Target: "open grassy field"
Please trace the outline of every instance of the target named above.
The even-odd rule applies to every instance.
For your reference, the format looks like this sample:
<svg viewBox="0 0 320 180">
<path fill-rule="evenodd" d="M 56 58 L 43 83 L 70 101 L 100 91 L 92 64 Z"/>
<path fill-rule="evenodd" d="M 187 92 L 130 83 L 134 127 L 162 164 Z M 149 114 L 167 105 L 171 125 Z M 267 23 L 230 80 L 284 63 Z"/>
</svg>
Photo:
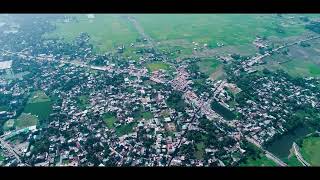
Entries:
<svg viewBox="0 0 320 180">
<path fill-rule="evenodd" d="M 137 124 L 137 122 L 133 122 L 123 125 L 120 126 L 116 128 L 116 131 L 115 131 L 118 136 L 120 136 L 131 133 L 133 130 L 133 129 Z"/>
<path fill-rule="evenodd" d="M 3 105 L 4 106 L 0 106 L 0 111 L 8 111 L 8 107 Z"/>
<path fill-rule="evenodd" d="M 30 99 L 29 97 L 28 103 L 37 103 L 50 101 L 50 98 L 42 91 L 36 91 L 32 93 Z"/>
<path fill-rule="evenodd" d="M 142 114 L 142 118 L 144 118 L 146 120 L 153 118 L 153 114 L 150 112 L 143 112 Z"/>
<path fill-rule="evenodd" d="M 117 120 L 115 116 L 110 113 L 107 113 L 103 115 L 103 119 L 106 124 L 108 128 L 114 128 L 114 124 Z"/>
<path fill-rule="evenodd" d="M 57 28 L 55 31 L 45 35 L 45 37 L 60 37 L 64 38 L 67 42 L 71 42 L 82 32 L 87 32 L 91 37 L 92 42 L 94 46 L 95 50 L 102 52 L 107 51 L 116 46 L 123 44 L 127 44 L 135 41 L 139 37 L 137 32 L 134 28 L 126 19 L 121 17 L 121 15 L 113 14 L 96 14 L 95 17 L 90 19 L 87 15 L 83 14 L 69 14 L 69 16 L 75 16 L 79 22 L 74 22 L 64 23 L 60 22 L 56 24 Z"/>
<path fill-rule="evenodd" d="M 170 68 L 171 67 L 167 64 L 162 62 L 155 62 L 153 63 L 148 63 L 147 66 L 148 70 L 152 72 L 155 71 L 162 69 L 163 70 L 169 70 Z"/>
<path fill-rule="evenodd" d="M 2 149 L 0 149 L 0 162 L 5 160 L 5 158 L 3 154 Z"/>
<path fill-rule="evenodd" d="M 298 167 L 303 166 L 299 161 L 296 156 L 291 156 L 291 157 L 287 159 L 289 160 L 285 163 L 287 163 L 289 167 Z"/>
<path fill-rule="evenodd" d="M 14 127 L 15 122 L 14 119 L 10 119 L 6 121 L 3 126 L 3 130 L 5 130 L 5 131 L 10 129 Z"/>
<path fill-rule="evenodd" d="M 79 108 L 83 110 L 86 109 L 87 106 L 89 106 L 89 97 L 85 95 L 81 95 L 83 96 L 79 96 L 77 100 Z"/>
<path fill-rule="evenodd" d="M 200 71 L 204 73 L 209 76 L 217 70 L 217 69 L 220 65 L 221 63 L 217 59 L 213 59 L 209 58 L 208 59 L 204 59 L 200 60 L 197 64 L 199 67 Z"/>
<path fill-rule="evenodd" d="M 308 137 L 304 139 L 303 142 L 301 149 L 301 153 L 305 160 L 311 164 L 311 165 L 316 166 L 320 166 L 320 137 Z"/>
<path fill-rule="evenodd" d="M 32 96 L 29 98 L 28 102 L 24 108 L 24 113 L 30 113 L 35 116 L 37 116 L 41 124 L 46 121 L 47 117 L 48 118 L 52 111 L 52 103 L 49 97 L 48 97 L 43 93 L 45 92 L 38 91 L 36 92 L 34 92 Z"/>
<path fill-rule="evenodd" d="M 201 143 L 197 143 L 196 146 L 195 157 L 200 160 L 203 159 L 203 156 L 205 152 L 205 146 L 204 142 L 199 142 Z"/>
<path fill-rule="evenodd" d="M 250 157 L 245 163 L 240 164 L 240 166 L 247 166 L 260 167 L 262 166 L 273 167 L 278 165 L 271 160 L 267 158 L 264 154 L 260 154 L 261 158 L 259 159 L 254 159 Z"/>
<path fill-rule="evenodd" d="M 37 125 L 38 121 L 38 119 L 35 115 L 24 113 L 23 113 L 16 119 L 15 124 L 16 129 L 20 129 L 31 126 Z"/>
<path fill-rule="evenodd" d="M 176 39 L 185 39 L 191 42 L 194 41 L 203 44 L 205 43 L 212 47 L 217 47 L 217 42 L 223 43 L 226 45 L 240 45 L 248 43 L 255 39 L 255 35 L 266 36 L 275 36 L 284 37 L 298 34 L 306 30 L 303 25 L 292 20 L 288 20 L 287 16 L 298 16 L 296 15 L 285 15 L 284 17 L 280 17 L 274 14 L 227 14 L 152 14 L 148 15 L 138 14 L 133 16 L 135 16 L 148 34 L 157 41 Z M 280 31 L 284 29 L 284 33 Z"/>
</svg>

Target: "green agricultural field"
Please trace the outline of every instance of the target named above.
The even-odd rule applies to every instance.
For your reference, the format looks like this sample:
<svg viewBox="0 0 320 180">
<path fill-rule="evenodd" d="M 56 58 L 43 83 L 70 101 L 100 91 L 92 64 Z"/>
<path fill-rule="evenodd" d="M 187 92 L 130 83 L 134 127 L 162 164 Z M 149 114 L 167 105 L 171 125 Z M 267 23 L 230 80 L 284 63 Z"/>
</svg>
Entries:
<svg viewBox="0 0 320 180">
<path fill-rule="evenodd" d="M 319 76 L 320 74 L 320 66 L 313 63 L 309 61 L 305 60 L 293 60 L 286 63 L 282 64 L 282 69 L 289 73 L 290 75 L 295 76 Z"/>
<path fill-rule="evenodd" d="M 320 166 L 320 137 L 308 137 L 304 139 L 303 142 L 301 149 L 301 153 L 305 160 L 311 164 L 311 165 L 316 166 Z"/>
<path fill-rule="evenodd" d="M 277 164 L 271 160 L 267 158 L 264 154 L 260 154 L 260 157 L 262 157 L 258 159 L 254 159 L 250 157 L 245 163 L 240 164 L 240 166 L 250 166 L 259 167 L 263 166 L 272 167 L 277 166 Z"/>
<path fill-rule="evenodd" d="M 170 68 L 171 67 L 167 64 L 162 62 L 155 62 L 153 63 L 148 63 L 147 66 L 148 70 L 152 72 L 155 71 L 162 69 L 163 70 L 169 70 Z"/>
<path fill-rule="evenodd" d="M 137 124 L 137 122 L 133 122 L 123 125 L 120 126 L 116 128 L 116 131 L 115 131 L 118 136 L 120 136 L 131 133 L 133 130 L 133 129 Z"/>
<path fill-rule="evenodd" d="M 108 128 L 114 128 L 114 124 L 117 120 L 117 119 L 114 115 L 110 113 L 107 113 L 103 115 L 103 119 L 106 124 Z"/>
<path fill-rule="evenodd" d="M 23 113 L 16 119 L 15 124 L 16 129 L 20 129 L 25 128 L 31 126 L 37 125 L 38 121 L 38 119 L 35 115 L 24 113 Z"/>
<path fill-rule="evenodd" d="M 220 65 L 222 63 L 216 59 L 204 59 L 200 60 L 197 64 L 199 67 L 200 71 L 204 73 L 209 76 L 214 72 L 215 72 Z"/>
<path fill-rule="evenodd" d="M 83 14 L 71 14 L 68 16 L 74 16 L 77 18 L 78 22 L 61 23 L 63 22 L 56 23 L 57 29 L 51 33 L 45 35 L 45 37 L 60 37 L 64 38 L 67 42 L 71 42 L 82 32 L 87 32 L 91 37 L 91 42 L 93 43 L 95 50 L 102 52 L 104 51 L 108 51 L 112 48 L 123 44 L 127 45 L 129 43 L 134 42 L 139 36 L 138 32 L 134 28 L 129 22 L 126 18 L 121 17 L 121 15 L 111 14 L 96 14 L 94 18 L 90 19 L 87 15 Z"/>
<path fill-rule="evenodd" d="M 188 46 L 184 46 L 178 42 L 169 42 L 171 43 L 161 44 L 156 47 L 161 51 L 164 52 L 170 52 L 170 54 L 167 54 L 172 58 L 176 58 L 180 56 L 191 55 L 193 52 L 193 48 L 191 43 L 190 42 Z M 178 45 L 175 44 L 178 43 Z"/>
<path fill-rule="evenodd" d="M 148 15 L 138 14 L 139 15 L 134 15 L 143 27 L 146 33 L 156 40 L 160 41 L 164 40 L 185 39 L 190 42 L 194 41 L 203 44 L 205 43 L 212 47 L 217 47 L 218 42 L 224 43 L 226 45 L 241 45 L 251 43 L 257 35 L 263 36 L 267 36 L 285 37 L 299 34 L 305 31 L 304 25 L 293 20 L 288 20 L 289 16 L 297 17 L 298 15 L 284 15 L 282 18 L 274 14 L 244 14 L 240 15 L 236 14 L 183 14 L 176 15 L 170 14 L 152 14 Z"/>
</svg>

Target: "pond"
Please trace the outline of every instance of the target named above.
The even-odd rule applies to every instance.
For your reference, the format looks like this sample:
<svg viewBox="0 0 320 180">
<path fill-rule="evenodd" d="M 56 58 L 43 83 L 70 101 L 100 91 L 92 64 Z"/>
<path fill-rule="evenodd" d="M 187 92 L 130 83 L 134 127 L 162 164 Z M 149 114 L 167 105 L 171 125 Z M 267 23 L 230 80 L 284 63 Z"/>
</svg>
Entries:
<svg viewBox="0 0 320 180">
<path fill-rule="evenodd" d="M 283 135 L 276 139 L 272 142 L 266 148 L 267 150 L 273 153 L 280 158 L 280 159 L 285 160 L 287 159 L 289 154 L 290 154 L 290 150 L 292 146 L 293 142 L 295 142 L 299 139 L 303 137 L 312 132 L 313 131 L 309 128 L 305 126 L 299 126 L 299 127 Z"/>
</svg>

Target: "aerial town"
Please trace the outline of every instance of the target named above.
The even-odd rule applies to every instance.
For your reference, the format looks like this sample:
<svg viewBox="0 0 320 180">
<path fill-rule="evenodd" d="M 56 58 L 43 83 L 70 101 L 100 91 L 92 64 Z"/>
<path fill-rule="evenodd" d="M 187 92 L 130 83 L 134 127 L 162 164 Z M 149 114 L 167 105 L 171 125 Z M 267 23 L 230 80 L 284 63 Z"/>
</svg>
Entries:
<svg viewBox="0 0 320 180">
<path fill-rule="evenodd" d="M 91 40 L 95 38 L 86 32 L 82 32 L 69 44 L 61 38 L 42 38 L 44 34 L 57 28 L 49 22 L 56 18 L 64 23 L 77 22 L 76 18 L 64 15 L 44 17 L 39 16 L 29 17 L 33 23 L 17 18 L 19 23 L 1 23 L 0 44 L 0 166 L 9 166 L 158 166 L 162 167 L 173 166 L 243 166 L 254 160 L 261 161 L 262 166 L 310 166 L 315 160 L 305 160 L 304 151 L 296 148 L 295 143 L 303 150 L 304 139 L 289 144 L 288 155 L 284 158 L 272 151 L 273 145 L 278 139 L 302 126 L 308 128 L 308 137 L 319 138 L 320 116 L 320 78 L 311 76 L 305 77 L 292 76 L 283 70 L 270 70 L 265 68 L 273 56 L 289 56 L 292 52 L 291 48 L 307 48 L 320 38 L 315 29 L 320 30 L 320 20 L 308 21 L 309 33 L 296 39 L 275 45 L 268 38 L 257 36 L 249 44 L 259 51 L 248 56 L 233 51 L 212 55 L 207 43 L 190 42 L 194 56 L 174 58 L 180 51 L 157 48 L 157 43 L 141 29 L 138 20 L 132 17 L 122 17 L 137 28 L 140 38 L 125 44 L 120 44 L 109 50 L 102 53 L 97 53 Z M 223 74 L 216 79 L 201 70 L 202 55 L 212 56 L 222 68 Z M 297 165 L 286 159 L 291 150 L 296 161 Z M 224 42 L 216 42 L 217 49 L 227 47 Z M 88 21 L 94 21 L 95 15 L 87 15 Z M 285 62 L 277 62 L 278 67 Z"/>
</svg>

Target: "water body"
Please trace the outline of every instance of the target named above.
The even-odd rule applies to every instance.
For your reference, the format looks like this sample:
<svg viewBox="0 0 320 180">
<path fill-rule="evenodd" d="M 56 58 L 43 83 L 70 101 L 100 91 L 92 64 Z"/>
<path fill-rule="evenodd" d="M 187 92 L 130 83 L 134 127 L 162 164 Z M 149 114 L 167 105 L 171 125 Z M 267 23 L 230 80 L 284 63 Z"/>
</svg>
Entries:
<svg viewBox="0 0 320 180">
<path fill-rule="evenodd" d="M 285 160 L 287 159 L 289 154 L 290 154 L 290 150 L 292 146 L 293 142 L 295 142 L 299 139 L 303 137 L 312 132 L 313 131 L 309 128 L 304 126 L 299 126 L 299 127 L 290 132 L 285 134 L 286 135 L 281 136 L 277 139 L 273 141 L 270 145 L 268 145 L 266 149 L 271 152 L 273 153 L 280 158 L 280 159 Z"/>
</svg>

